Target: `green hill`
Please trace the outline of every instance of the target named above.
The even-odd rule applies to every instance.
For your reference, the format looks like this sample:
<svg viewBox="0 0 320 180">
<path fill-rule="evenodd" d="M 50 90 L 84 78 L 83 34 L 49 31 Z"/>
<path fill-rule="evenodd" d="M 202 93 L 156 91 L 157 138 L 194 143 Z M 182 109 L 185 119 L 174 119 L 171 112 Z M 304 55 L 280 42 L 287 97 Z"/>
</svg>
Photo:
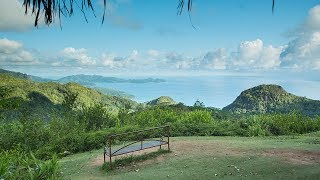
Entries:
<svg viewBox="0 0 320 180">
<path fill-rule="evenodd" d="M 146 103 L 148 104 L 146 105 L 174 105 L 178 103 L 174 101 L 171 97 L 167 96 L 162 96 L 158 98 L 150 101 Z"/>
<path fill-rule="evenodd" d="M 37 82 L 47 82 L 52 81 L 52 80 L 44 78 L 43 78 L 36 76 L 28 75 L 23 73 L 10 71 L 4 69 L 0 69 L 0 74 L 4 74 L 10 76 L 18 78 L 27 79 Z"/>
<path fill-rule="evenodd" d="M 277 112 L 284 113 L 293 111 L 297 111 L 310 116 L 320 115 L 320 101 L 309 99 L 304 97 L 300 97 L 287 92 L 280 86 L 276 85 L 261 85 L 248 89 L 244 91 L 237 97 L 233 103 L 223 108 L 223 110 L 235 113 L 270 113 Z"/>
<path fill-rule="evenodd" d="M 129 99 L 113 96 L 107 96 L 100 92 L 80 85 L 76 83 L 61 84 L 56 82 L 35 82 L 27 78 L 14 77 L 4 74 L 0 74 L 0 116 L 1 116 L 7 119 L 13 119 L 21 114 L 22 111 L 26 112 L 36 117 L 43 119 L 50 119 L 51 116 L 61 114 L 61 110 L 63 110 L 63 104 L 65 100 L 65 97 L 71 94 L 77 95 L 74 108 L 79 109 L 97 104 L 103 104 L 108 111 L 117 113 L 120 108 L 134 108 L 139 104 Z"/>
</svg>

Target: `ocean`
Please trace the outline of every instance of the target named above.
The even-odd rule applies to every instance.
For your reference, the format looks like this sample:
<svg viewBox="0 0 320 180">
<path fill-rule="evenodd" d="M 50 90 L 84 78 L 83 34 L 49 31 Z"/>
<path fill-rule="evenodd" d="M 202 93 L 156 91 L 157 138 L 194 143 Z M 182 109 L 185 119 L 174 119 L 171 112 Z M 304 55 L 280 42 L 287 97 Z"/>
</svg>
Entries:
<svg viewBox="0 0 320 180">
<path fill-rule="evenodd" d="M 205 106 L 210 107 L 222 108 L 232 103 L 235 99 L 243 90 L 262 84 L 276 84 L 281 86 L 288 92 L 297 95 L 317 100 L 320 100 L 320 82 L 317 80 L 306 80 L 294 78 L 281 78 L 258 76 L 224 76 L 220 75 L 218 76 L 197 76 L 193 77 L 189 76 L 171 77 L 155 77 L 166 80 L 166 82 L 156 83 L 143 83 L 139 84 L 133 83 L 97 83 L 96 86 L 101 87 L 110 88 L 126 92 L 135 96 L 133 100 L 140 102 L 146 102 L 161 96 L 171 96 L 176 102 L 181 102 L 187 105 L 192 105 L 198 100 L 204 103 Z"/>
</svg>

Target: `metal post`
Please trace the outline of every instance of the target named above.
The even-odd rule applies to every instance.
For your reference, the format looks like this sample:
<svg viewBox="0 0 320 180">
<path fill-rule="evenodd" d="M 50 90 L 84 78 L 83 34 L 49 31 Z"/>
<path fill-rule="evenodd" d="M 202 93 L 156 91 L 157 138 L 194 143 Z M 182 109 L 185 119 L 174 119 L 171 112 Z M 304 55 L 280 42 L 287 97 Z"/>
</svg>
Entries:
<svg viewBox="0 0 320 180">
<path fill-rule="evenodd" d="M 106 146 L 104 146 L 104 164 L 106 160 Z"/>
<path fill-rule="evenodd" d="M 141 151 L 143 147 L 143 138 L 141 137 L 141 133 L 140 135 L 141 147 Z"/>
<path fill-rule="evenodd" d="M 167 126 L 167 130 L 168 140 L 168 149 L 170 152 L 170 144 L 169 140 L 170 132 L 170 126 Z"/>
<path fill-rule="evenodd" d="M 109 138 L 109 159 L 110 165 L 110 169 L 112 169 L 112 159 L 111 146 L 111 135 Z"/>
</svg>

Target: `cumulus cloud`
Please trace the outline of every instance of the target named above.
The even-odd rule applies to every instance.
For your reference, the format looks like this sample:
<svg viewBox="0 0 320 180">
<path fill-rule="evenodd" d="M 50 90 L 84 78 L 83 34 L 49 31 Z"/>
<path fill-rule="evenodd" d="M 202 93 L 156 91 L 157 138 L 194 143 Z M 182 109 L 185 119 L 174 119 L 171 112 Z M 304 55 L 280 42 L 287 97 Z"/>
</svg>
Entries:
<svg viewBox="0 0 320 180">
<path fill-rule="evenodd" d="M 312 31 L 319 31 L 320 27 L 320 5 L 318 5 L 314 7 L 310 9 L 310 10 L 308 14 L 308 16 L 305 21 L 303 25 L 305 28 L 305 30 Z"/>
<path fill-rule="evenodd" d="M 68 47 L 64 49 L 63 48 L 61 55 L 62 53 L 62 58 L 64 62 L 64 63 L 68 63 L 71 65 L 95 65 L 96 63 L 96 61 L 91 57 L 87 54 L 87 50 L 83 48 L 77 49 L 76 49 L 72 47 Z"/>
<path fill-rule="evenodd" d="M 9 54 L 14 52 L 22 47 L 22 44 L 16 41 L 9 40 L 6 38 L 2 38 L 4 39 L 0 39 L 0 53 L 2 53 Z"/>
<path fill-rule="evenodd" d="M 229 60 L 229 56 L 226 50 L 222 48 L 220 48 L 220 49 L 206 53 L 202 60 L 200 64 L 201 66 L 207 69 L 218 69 L 220 70 L 225 69 L 227 68 L 227 64 Z"/>
<path fill-rule="evenodd" d="M 241 43 L 240 44 L 237 52 L 233 53 L 232 62 L 233 67 L 237 69 L 251 69 L 249 68 L 266 69 L 275 68 L 279 66 L 280 64 L 280 55 L 282 51 L 283 47 L 274 47 L 270 45 L 270 46 L 265 47 L 262 40 L 258 39 L 257 39 L 253 41 L 245 41 Z"/>
<path fill-rule="evenodd" d="M 116 69 L 124 67 L 126 63 L 126 59 L 121 57 L 118 57 L 114 54 L 107 54 L 103 53 L 101 58 L 102 64 L 102 65 L 111 69 Z"/>
<path fill-rule="evenodd" d="M 285 49 L 281 54 L 281 66 L 287 68 L 307 69 L 311 69 L 320 70 L 320 4 L 310 9 L 308 16 L 305 21 L 296 31 L 295 36 L 296 36 L 294 40 L 290 41 Z"/>
<path fill-rule="evenodd" d="M 31 52 L 30 52 L 22 47 L 24 46 L 19 42 L 11 40 L 9 40 L 5 38 L 1 39 L 0 40 L 0 65 L 6 66 L 29 65 L 33 65 L 38 64 L 38 61 L 35 60 Z"/>
<path fill-rule="evenodd" d="M 111 69 L 132 68 L 130 69 L 136 68 L 143 65 L 141 59 L 140 54 L 137 50 L 133 50 L 130 55 L 126 56 L 117 56 L 117 55 L 113 53 L 107 54 L 108 53 L 103 53 L 101 57 L 101 64 L 106 67 Z"/>
<path fill-rule="evenodd" d="M 17 0 L 2 0 L 0 8 L 0 31 L 24 31 L 29 29 L 33 27 L 34 23 L 34 17 L 29 15 L 25 15 L 24 12 L 21 1 Z"/>
<path fill-rule="evenodd" d="M 160 54 L 160 52 L 156 50 L 152 49 L 148 51 L 147 54 L 151 57 L 158 57 Z"/>
</svg>

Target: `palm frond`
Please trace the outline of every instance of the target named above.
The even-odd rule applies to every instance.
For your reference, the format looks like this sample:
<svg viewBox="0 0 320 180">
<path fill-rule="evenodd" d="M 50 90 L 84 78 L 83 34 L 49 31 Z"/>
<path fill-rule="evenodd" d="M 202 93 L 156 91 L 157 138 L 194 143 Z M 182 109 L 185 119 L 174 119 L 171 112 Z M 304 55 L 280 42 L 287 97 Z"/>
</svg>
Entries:
<svg viewBox="0 0 320 180">
<path fill-rule="evenodd" d="M 58 16 L 58 17 L 61 22 L 61 15 L 67 17 L 67 15 L 72 16 L 74 12 L 74 3 L 75 3 L 84 15 L 86 22 L 88 22 L 88 21 L 85 14 L 85 10 L 90 10 L 93 14 L 96 17 L 94 8 L 92 2 L 92 0 L 80 0 L 81 2 L 81 8 L 79 5 L 76 0 L 24 0 L 23 3 L 25 13 L 27 15 L 31 8 L 31 13 L 35 15 L 35 20 L 34 25 L 37 27 L 39 24 L 40 12 L 44 12 L 44 20 L 45 24 L 49 25 L 53 22 L 55 17 Z M 104 9 L 106 9 L 106 0 L 104 0 Z M 103 23 L 105 15 L 105 10 L 102 19 L 103 19 L 102 23 Z"/>
</svg>

